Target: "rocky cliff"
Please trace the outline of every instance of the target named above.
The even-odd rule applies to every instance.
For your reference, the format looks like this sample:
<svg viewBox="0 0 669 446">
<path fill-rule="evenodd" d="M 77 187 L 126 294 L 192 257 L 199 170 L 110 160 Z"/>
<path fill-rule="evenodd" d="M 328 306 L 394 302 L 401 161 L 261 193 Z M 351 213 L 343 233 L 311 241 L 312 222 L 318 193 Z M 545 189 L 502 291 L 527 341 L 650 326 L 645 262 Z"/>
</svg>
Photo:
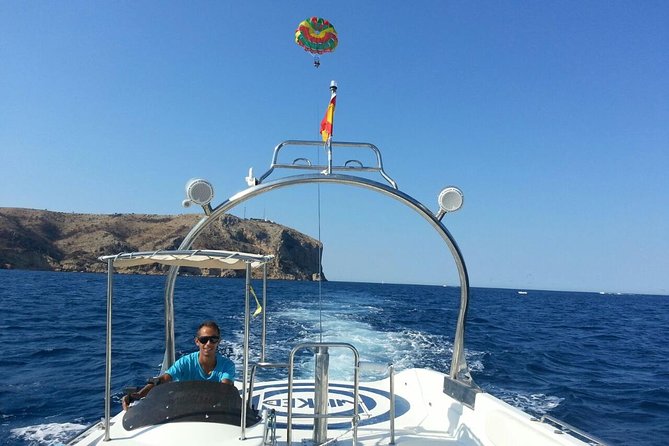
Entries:
<svg viewBox="0 0 669 446">
<path fill-rule="evenodd" d="M 98 260 L 99 256 L 124 252 L 166 249 L 176 249 L 192 227 L 202 216 L 193 214 L 172 215 L 121 214 L 105 215 L 66 213 L 18 208 L 0 208 L 0 268 L 101 272 L 106 270 L 106 264 Z M 319 241 L 292 229 L 275 223 L 258 220 L 246 220 L 230 215 L 224 215 L 204 232 L 195 242 L 193 249 L 218 249 L 263 254 L 272 254 L 276 257 L 268 266 L 268 278 L 302 280 L 313 280 L 318 277 Z M 196 274 L 233 276 L 244 272 L 204 270 L 187 269 L 187 273 Z M 151 274 L 159 272 L 162 267 L 155 266 L 138 271 Z"/>
</svg>

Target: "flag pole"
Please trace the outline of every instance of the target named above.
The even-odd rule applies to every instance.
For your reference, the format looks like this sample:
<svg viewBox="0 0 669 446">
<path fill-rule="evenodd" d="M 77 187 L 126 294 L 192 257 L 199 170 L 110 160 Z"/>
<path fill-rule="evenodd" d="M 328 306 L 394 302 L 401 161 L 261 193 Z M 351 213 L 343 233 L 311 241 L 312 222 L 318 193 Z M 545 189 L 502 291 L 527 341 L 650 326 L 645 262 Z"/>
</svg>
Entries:
<svg viewBox="0 0 669 446">
<path fill-rule="evenodd" d="M 334 122 L 332 121 L 332 129 L 326 143 L 326 147 L 328 159 L 328 166 L 326 174 L 328 175 L 332 173 L 332 150 L 331 143 L 332 139 L 333 127 Z M 337 84 L 335 80 L 332 80 L 330 84 L 331 97 L 330 102 L 336 96 L 337 88 Z M 334 117 L 333 115 L 332 120 L 334 121 Z"/>
</svg>

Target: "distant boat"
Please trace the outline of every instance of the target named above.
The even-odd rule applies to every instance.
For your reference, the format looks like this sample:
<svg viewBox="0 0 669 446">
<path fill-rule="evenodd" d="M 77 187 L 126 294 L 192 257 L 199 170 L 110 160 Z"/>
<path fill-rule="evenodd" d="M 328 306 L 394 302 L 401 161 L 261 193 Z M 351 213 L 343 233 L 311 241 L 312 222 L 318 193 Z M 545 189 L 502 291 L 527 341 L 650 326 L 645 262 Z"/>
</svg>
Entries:
<svg viewBox="0 0 669 446">
<path fill-rule="evenodd" d="M 518 291 L 517 293 L 521 295 L 526 295 L 528 294 L 527 291 Z"/>
</svg>

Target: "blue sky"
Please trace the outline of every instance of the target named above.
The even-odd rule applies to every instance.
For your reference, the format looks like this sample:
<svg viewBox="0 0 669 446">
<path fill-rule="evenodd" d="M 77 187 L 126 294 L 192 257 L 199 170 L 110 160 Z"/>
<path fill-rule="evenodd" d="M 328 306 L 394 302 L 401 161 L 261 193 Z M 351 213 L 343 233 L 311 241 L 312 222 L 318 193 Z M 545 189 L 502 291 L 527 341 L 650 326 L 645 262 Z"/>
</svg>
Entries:
<svg viewBox="0 0 669 446">
<path fill-rule="evenodd" d="M 0 2 L 0 206 L 34 208 L 68 212 L 177 214 L 196 210 L 181 208 L 184 184 L 191 177 L 206 177 L 216 186 L 216 204 L 245 187 L 244 177 L 251 166 L 259 176 L 268 167 L 274 145 L 286 139 L 315 139 L 329 97 L 328 82 L 334 78 L 340 84 L 334 140 L 372 142 L 381 148 L 386 169 L 403 190 L 433 208 L 441 187 L 455 184 L 465 192 L 465 207 L 444 220 L 463 250 L 473 286 L 669 294 L 669 61 L 669 6 L 666 2 L 574 1 L 542 2 L 149 2 L 25 2 Z M 325 246 L 324 267 L 329 279 L 456 285 L 456 275 L 445 248 L 422 220 L 393 201 L 362 190 L 322 187 L 320 233 Z M 270 218 L 318 237 L 318 192 L 314 186 L 266 195 L 234 211 L 239 216 Z M 313 14 L 330 19 L 341 36 L 337 52 L 323 57 L 319 70 L 292 40 L 297 23 Z"/>
</svg>

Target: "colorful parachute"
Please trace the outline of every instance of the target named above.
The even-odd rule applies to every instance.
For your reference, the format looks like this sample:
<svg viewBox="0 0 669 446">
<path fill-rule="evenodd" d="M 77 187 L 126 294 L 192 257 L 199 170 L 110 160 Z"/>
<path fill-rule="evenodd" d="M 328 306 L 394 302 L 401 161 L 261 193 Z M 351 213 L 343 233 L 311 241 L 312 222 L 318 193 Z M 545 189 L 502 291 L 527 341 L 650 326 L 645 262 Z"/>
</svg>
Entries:
<svg viewBox="0 0 669 446">
<path fill-rule="evenodd" d="M 318 67 L 320 63 L 318 55 L 334 51 L 338 44 L 338 38 L 337 33 L 333 26 L 328 20 L 317 17 L 312 17 L 303 21 L 299 24 L 295 34 L 295 42 L 306 51 L 314 54 L 314 66 Z"/>
</svg>

